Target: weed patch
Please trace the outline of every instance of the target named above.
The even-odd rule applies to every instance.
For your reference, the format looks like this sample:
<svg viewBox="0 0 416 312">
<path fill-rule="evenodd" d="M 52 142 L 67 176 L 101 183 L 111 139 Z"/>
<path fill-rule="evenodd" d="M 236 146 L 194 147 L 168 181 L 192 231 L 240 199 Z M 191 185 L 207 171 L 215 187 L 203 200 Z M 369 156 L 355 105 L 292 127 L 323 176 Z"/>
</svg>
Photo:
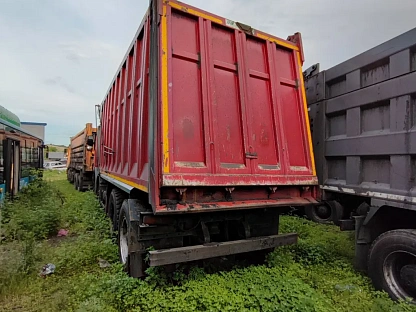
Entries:
<svg viewBox="0 0 416 312">
<path fill-rule="evenodd" d="M 223 272 L 220 266 L 201 267 L 189 265 L 178 265 L 174 272 L 167 273 L 159 268 L 151 268 L 145 281 L 128 277 L 118 262 L 117 250 L 108 220 L 91 192 L 82 193 L 75 191 L 62 174 L 45 172 L 45 181 L 30 187 L 5 211 L 7 215 L 2 224 L 3 243 L 0 247 L 0 305 L 5 311 L 209 311 L 375 311 L 392 311 L 401 312 L 416 311 L 416 307 L 403 302 L 393 303 L 385 293 L 374 291 L 368 278 L 355 272 L 352 265 L 354 250 L 353 237 L 331 226 L 322 226 L 297 217 L 281 217 L 281 232 L 299 232 L 299 241 L 298 245 L 279 248 L 269 254 L 265 264 L 256 266 L 238 265 Z M 37 276 L 37 271 L 46 263 L 56 264 L 56 273 L 43 279 Z M 69 230 L 67 237 L 57 238 L 55 234 L 60 227 Z M 45 225 L 40 224 L 35 215 L 51 215 Z M 110 262 L 111 267 L 99 268 L 99 258 Z M 44 211 L 40 214 L 29 213 L 27 217 L 19 210 Z"/>
<path fill-rule="evenodd" d="M 60 222 L 60 215 L 62 204 L 62 194 L 52 185 L 42 180 L 38 179 L 22 190 L 17 199 L 13 201 L 7 200 L 1 210 L 1 234 L 4 240 L 18 240 L 33 239 L 38 240 L 46 238 L 57 233 Z"/>
</svg>

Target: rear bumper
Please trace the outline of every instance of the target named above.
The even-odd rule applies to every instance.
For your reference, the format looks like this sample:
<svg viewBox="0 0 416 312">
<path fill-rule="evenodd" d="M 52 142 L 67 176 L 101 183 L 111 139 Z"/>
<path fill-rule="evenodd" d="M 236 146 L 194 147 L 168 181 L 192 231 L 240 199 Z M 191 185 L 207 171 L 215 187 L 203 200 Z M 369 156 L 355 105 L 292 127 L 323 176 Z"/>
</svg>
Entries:
<svg viewBox="0 0 416 312">
<path fill-rule="evenodd" d="M 290 197 L 288 198 L 262 200 L 240 201 L 218 202 L 194 203 L 182 203 L 162 205 L 156 207 L 156 214 L 188 213 L 197 212 L 210 212 L 214 211 L 237 210 L 246 209 L 267 208 L 290 207 L 303 206 L 317 204 L 318 202 L 312 197 Z"/>
<path fill-rule="evenodd" d="M 187 186 L 195 186 L 193 187 L 201 186 L 205 187 L 212 186 L 229 186 L 233 187 L 238 186 L 258 186 L 262 185 L 273 186 L 295 186 L 318 185 L 318 180 L 316 176 L 310 175 L 268 175 L 246 174 L 237 175 L 223 174 L 210 175 L 204 174 L 164 174 L 162 177 L 162 186 L 172 186 L 176 187 Z"/>
<path fill-rule="evenodd" d="M 180 263 L 193 261 L 236 254 L 273 248 L 297 243 L 298 236 L 294 233 L 287 234 L 276 235 L 252 238 L 241 240 L 218 243 L 211 243 L 200 245 L 158 250 L 149 252 L 149 256 L 150 266 L 157 266 Z"/>
</svg>

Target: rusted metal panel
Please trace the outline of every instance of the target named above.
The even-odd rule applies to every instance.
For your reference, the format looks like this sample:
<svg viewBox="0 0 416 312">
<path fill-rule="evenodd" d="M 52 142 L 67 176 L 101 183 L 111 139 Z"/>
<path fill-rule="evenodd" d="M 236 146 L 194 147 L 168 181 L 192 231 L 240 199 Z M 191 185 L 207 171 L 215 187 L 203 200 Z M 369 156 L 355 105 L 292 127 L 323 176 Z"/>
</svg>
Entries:
<svg viewBox="0 0 416 312">
<path fill-rule="evenodd" d="M 398 207 L 406 203 L 407 206 L 416 204 L 415 170 L 411 163 L 416 157 L 416 121 L 415 114 L 416 74 L 414 65 L 414 54 L 416 50 L 416 28 L 338 65 L 307 78 L 306 87 L 312 90 L 317 88 L 318 75 L 324 76 L 325 99 L 318 98 L 313 94 L 307 93 L 318 174 L 318 178 L 325 191 L 370 197 L 379 202 L 397 203 Z"/>
<path fill-rule="evenodd" d="M 386 58 L 373 63 L 366 67 L 361 69 L 361 87 L 364 87 L 375 84 L 379 82 L 384 81 L 390 78 L 390 65 L 389 60 L 390 59 Z M 360 87 L 359 85 L 358 88 Z"/>
<path fill-rule="evenodd" d="M 330 81 L 334 79 L 338 78 L 348 73 L 367 66 L 378 61 L 389 57 L 404 50 L 414 46 L 415 42 L 416 34 L 416 28 L 415 28 L 405 33 L 390 40 L 369 50 L 362 53 L 350 59 L 327 70 L 326 71 L 326 81 Z"/>
<path fill-rule="evenodd" d="M 353 92 L 347 93 L 335 98 L 326 99 L 327 114 L 340 113 L 344 113 L 349 109 L 356 107 L 370 106 L 374 103 L 378 103 L 383 104 L 382 101 L 390 100 L 403 95 L 410 95 L 416 92 L 416 72 L 414 71 L 405 75 L 364 88 L 362 88 Z"/>
<path fill-rule="evenodd" d="M 241 185 L 239 186 L 262 185 L 279 185 L 283 186 L 288 185 L 315 185 L 317 182 L 317 178 L 306 175 L 260 175 L 238 175 L 230 176 L 225 174 L 212 176 L 214 175 L 201 176 L 189 174 L 173 174 L 163 176 L 163 184 L 166 186 L 204 186 L 208 185 L 225 186 L 234 186 Z"/>
<path fill-rule="evenodd" d="M 210 258 L 254 251 L 278 247 L 297 243 L 297 234 L 293 233 L 285 234 L 262 237 L 251 238 L 242 240 L 214 243 L 210 243 L 203 245 L 192 246 L 161 250 L 151 251 L 149 253 L 149 260 L 150 266 L 157 266 L 194 261 Z"/>
<path fill-rule="evenodd" d="M 94 147 L 94 141 L 96 134 L 96 128 L 93 128 L 92 123 L 87 123 L 84 129 L 77 133 L 75 136 L 71 137 L 69 149 L 70 155 L 69 154 L 68 168 L 79 170 L 83 170 L 83 172 L 92 172 L 94 167 L 94 156 L 95 152 Z M 93 144 L 89 146 L 87 143 Z"/>
<path fill-rule="evenodd" d="M 413 48 L 411 51 L 411 70 L 414 71 L 416 70 L 416 48 Z"/>
<path fill-rule="evenodd" d="M 306 95 L 308 102 L 314 103 L 325 99 L 325 72 L 317 72 L 311 76 L 307 75 L 307 77 L 305 74 L 305 78 L 307 82 L 309 83 L 305 84 Z"/>
<path fill-rule="evenodd" d="M 158 214 L 172 213 L 197 212 L 209 212 L 221 210 L 221 211 L 230 210 L 238 210 L 260 208 L 278 208 L 291 206 L 296 207 L 309 205 L 318 203 L 317 202 L 314 197 L 298 197 L 295 196 L 291 197 L 285 197 L 280 199 L 266 200 L 235 201 L 237 200 L 226 202 L 209 202 L 179 203 L 173 202 L 172 204 L 163 202 L 157 209 Z"/>
</svg>

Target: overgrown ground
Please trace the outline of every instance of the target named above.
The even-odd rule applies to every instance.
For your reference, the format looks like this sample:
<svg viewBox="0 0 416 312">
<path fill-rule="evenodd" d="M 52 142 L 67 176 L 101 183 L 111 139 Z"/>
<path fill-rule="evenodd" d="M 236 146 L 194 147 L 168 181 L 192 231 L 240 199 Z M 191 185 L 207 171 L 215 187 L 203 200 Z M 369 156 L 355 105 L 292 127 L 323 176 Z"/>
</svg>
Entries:
<svg viewBox="0 0 416 312">
<path fill-rule="evenodd" d="M 35 182 L 22 193 L 19 200 L 5 205 L 2 210 L 0 257 L 0 310 L 5 311 L 416 311 L 416 307 L 405 303 L 393 303 L 386 294 L 374 291 L 368 279 L 355 272 L 352 267 L 353 249 L 353 237 L 347 233 L 341 233 L 334 227 L 317 225 L 300 218 L 282 217 L 282 232 L 298 232 L 301 238 L 298 245 L 279 249 L 270 254 L 265 265 L 245 267 L 241 264 L 230 271 L 221 271 L 217 268 L 191 268 L 188 274 L 183 273 L 188 267 L 179 266 L 176 272 L 167 276 L 153 269 L 145 281 L 128 278 L 118 263 L 116 246 L 113 242 L 109 224 L 92 193 L 77 193 L 66 180 L 64 173 L 46 173 L 45 178 L 48 182 Z M 55 273 L 44 278 L 38 276 L 40 269 L 49 262 L 56 265 Z M 56 237 L 60 228 L 69 229 L 67 237 Z M 105 268 L 100 268 L 99 259 L 108 261 L 112 266 Z"/>
</svg>

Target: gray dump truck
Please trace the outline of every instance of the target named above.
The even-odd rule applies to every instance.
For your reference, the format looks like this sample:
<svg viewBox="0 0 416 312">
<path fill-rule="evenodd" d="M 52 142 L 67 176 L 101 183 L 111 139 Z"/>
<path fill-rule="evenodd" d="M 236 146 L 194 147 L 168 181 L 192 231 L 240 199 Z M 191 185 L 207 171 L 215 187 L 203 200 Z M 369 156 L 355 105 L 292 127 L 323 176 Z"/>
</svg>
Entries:
<svg viewBox="0 0 416 312">
<path fill-rule="evenodd" d="M 332 222 L 340 226 L 344 230 L 354 230 L 356 235 L 356 253 L 355 264 L 357 269 L 368 272 L 376 288 L 386 290 L 393 299 L 409 297 L 416 299 L 416 78 L 416 28 L 331 68 L 323 71 L 319 71 L 319 63 L 304 71 L 305 83 L 317 172 L 321 190 L 321 203 L 305 211 L 309 218 L 317 222 L 325 223 Z"/>
</svg>

